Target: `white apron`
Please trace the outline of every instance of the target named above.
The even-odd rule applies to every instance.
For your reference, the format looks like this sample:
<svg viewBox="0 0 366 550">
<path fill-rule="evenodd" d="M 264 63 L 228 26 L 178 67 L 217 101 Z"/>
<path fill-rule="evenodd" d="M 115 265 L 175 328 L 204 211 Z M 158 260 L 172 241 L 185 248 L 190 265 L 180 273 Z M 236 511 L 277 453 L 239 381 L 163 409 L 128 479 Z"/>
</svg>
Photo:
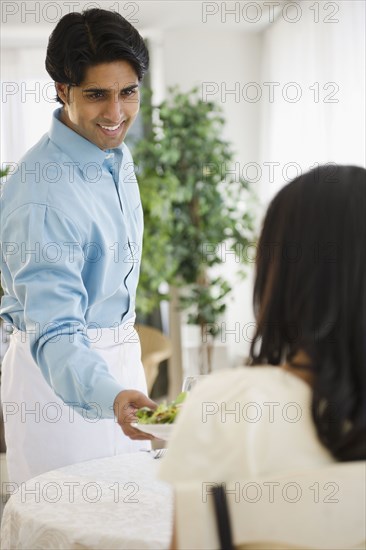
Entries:
<svg viewBox="0 0 366 550">
<path fill-rule="evenodd" d="M 102 419 L 96 410 L 86 411 L 81 415 L 74 409 L 65 404 L 53 391 L 44 379 L 40 369 L 31 356 L 25 332 L 18 331 L 10 336 L 10 344 L 3 361 L 2 368 L 1 398 L 3 407 L 9 481 L 18 484 L 42 473 L 78 462 L 151 448 L 149 441 L 133 441 L 125 435 L 115 419 Z M 106 362 L 113 377 L 126 389 L 136 389 L 147 394 L 146 380 L 141 360 L 141 351 L 139 337 L 133 326 L 133 318 L 116 328 L 88 329 L 87 333 L 93 347 Z"/>
</svg>

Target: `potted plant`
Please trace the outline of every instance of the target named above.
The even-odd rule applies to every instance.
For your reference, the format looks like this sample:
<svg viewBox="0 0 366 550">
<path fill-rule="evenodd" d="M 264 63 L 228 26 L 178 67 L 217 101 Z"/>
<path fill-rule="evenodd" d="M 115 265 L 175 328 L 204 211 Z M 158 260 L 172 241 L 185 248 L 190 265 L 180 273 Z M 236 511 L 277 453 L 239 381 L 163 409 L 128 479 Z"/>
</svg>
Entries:
<svg viewBox="0 0 366 550">
<path fill-rule="evenodd" d="M 238 274 L 243 277 L 246 255 L 241 253 L 253 239 L 253 216 L 254 194 L 247 181 L 225 170 L 234 166 L 234 155 L 230 145 L 222 137 L 224 121 L 220 107 L 214 103 L 202 101 L 196 88 L 185 94 L 174 88 L 169 90 L 168 98 L 155 108 L 151 103 L 151 90 L 145 90 L 142 106 L 142 113 L 145 124 L 145 137 L 135 145 L 134 155 L 145 217 L 144 247 L 137 301 L 137 310 L 146 314 L 167 297 L 160 292 L 162 281 L 180 289 L 180 307 L 188 313 L 188 323 L 198 325 L 201 331 L 201 373 L 210 372 L 212 365 L 212 342 L 219 332 L 219 322 L 224 314 L 231 285 L 222 275 L 213 275 L 213 269 L 225 261 L 223 247 L 237 251 L 241 264 Z"/>
</svg>

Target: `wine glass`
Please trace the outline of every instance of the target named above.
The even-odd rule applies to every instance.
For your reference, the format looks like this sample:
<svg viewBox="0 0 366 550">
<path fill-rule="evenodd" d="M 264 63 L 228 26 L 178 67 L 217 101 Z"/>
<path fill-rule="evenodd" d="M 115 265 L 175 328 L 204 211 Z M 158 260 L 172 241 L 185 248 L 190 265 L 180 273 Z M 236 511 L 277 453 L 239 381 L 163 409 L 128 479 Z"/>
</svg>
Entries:
<svg viewBox="0 0 366 550">
<path fill-rule="evenodd" d="M 209 375 L 191 375 L 193 376 L 189 376 L 185 377 L 183 383 L 182 388 L 182 392 L 190 392 L 196 384 L 206 378 Z"/>
</svg>

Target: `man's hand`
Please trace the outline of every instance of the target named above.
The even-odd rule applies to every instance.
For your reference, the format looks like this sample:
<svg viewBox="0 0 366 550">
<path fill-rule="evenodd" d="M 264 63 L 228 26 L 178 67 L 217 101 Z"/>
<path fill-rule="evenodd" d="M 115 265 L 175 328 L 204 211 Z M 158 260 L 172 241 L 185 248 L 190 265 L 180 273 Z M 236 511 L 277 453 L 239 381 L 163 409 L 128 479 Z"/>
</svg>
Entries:
<svg viewBox="0 0 366 550">
<path fill-rule="evenodd" d="M 138 409 L 145 406 L 155 410 L 157 404 L 140 391 L 134 390 L 124 390 L 119 393 L 115 399 L 113 406 L 114 413 L 120 426 L 125 434 L 133 440 L 149 440 L 156 439 L 152 436 L 144 433 L 132 427 L 130 423 L 138 421 L 138 420 L 135 414 Z"/>
</svg>

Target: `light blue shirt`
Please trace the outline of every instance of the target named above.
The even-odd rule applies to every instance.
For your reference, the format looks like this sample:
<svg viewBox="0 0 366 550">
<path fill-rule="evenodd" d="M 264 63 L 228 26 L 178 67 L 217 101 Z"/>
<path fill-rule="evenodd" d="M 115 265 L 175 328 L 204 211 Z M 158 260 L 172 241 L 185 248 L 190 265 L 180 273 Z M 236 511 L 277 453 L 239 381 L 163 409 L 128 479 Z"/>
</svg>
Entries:
<svg viewBox="0 0 366 550">
<path fill-rule="evenodd" d="M 113 402 L 117 394 L 124 389 L 109 373 L 107 365 L 91 346 L 85 332 L 89 328 L 106 328 L 112 330 L 123 322 L 134 318 L 136 288 L 138 283 L 142 248 L 143 216 L 139 192 L 132 157 L 124 142 L 120 148 L 103 151 L 59 121 L 61 109 L 56 109 L 50 131 L 22 158 L 15 173 L 5 183 L 1 203 L 2 285 L 5 293 L 1 305 L 1 316 L 18 330 L 26 331 L 29 337 L 31 353 L 48 383 L 62 400 L 78 409 L 91 409 L 90 403 L 98 403 L 103 418 L 113 418 Z"/>
</svg>

